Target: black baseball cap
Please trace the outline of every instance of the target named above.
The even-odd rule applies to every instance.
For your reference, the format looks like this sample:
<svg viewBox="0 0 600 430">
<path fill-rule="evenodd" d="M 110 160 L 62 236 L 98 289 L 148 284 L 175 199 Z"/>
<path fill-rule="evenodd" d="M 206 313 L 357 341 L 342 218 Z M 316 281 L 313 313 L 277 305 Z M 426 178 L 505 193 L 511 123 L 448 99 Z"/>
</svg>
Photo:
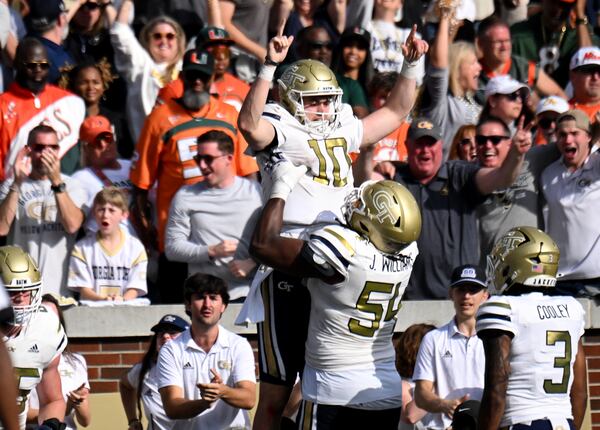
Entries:
<svg viewBox="0 0 600 430">
<path fill-rule="evenodd" d="M 201 51 L 193 49 L 187 51 L 184 56 L 183 61 L 182 71 L 194 70 L 202 72 L 211 77 L 214 69 L 214 60 L 213 56 L 209 53 L 205 51 Z"/>
<path fill-rule="evenodd" d="M 468 400 L 458 405 L 454 411 L 452 425 L 453 430 L 477 430 L 478 424 L 478 419 L 480 404 L 480 402 L 475 400 Z"/>
<path fill-rule="evenodd" d="M 172 331 L 183 332 L 189 328 L 189 323 L 185 320 L 177 315 L 171 314 L 167 314 L 162 317 L 158 323 L 151 328 L 151 332 L 157 333 L 163 331 Z"/>
<path fill-rule="evenodd" d="M 486 276 L 484 270 L 478 266 L 472 265 L 467 264 L 456 267 L 453 271 L 451 277 L 451 281 L 450 288 L 452 288 L 464 285 L 473 285 L 478 286 L 483 289 L 487 287 L 486 280 Z"/>
<path fill-rule="evenodd" d="M 196 38 L 196 48 L 200 49 L 204 49 L 211 46 L 218 45 L 225 45 L 230 46 L 234 44 L 234 42 L 230 37 L 229 33 L 224 29 L 217 27 L 212 26 L 208 26 L 201 29 Z"/>
<path fill-rule="evenodd" d="M 65 6 L 62 0 L 30 0 L 28 2 L 30 10 L 25 19 L 27 26 L 33 31 L 38 31 L 47 27 L 51 22 L 56 20 L 61 14 L 66 12 Z"/>
<path fill-rule="evenodd" d="M 371 36 L 369 32 L 361 27 L 356 26 L 352 26 L 345 29 L 340 38 L 340 42 L 342 43 L 349 40 L 356 40 L 362 44 L 366 49 L 370 49 L 370 44 Z"/>
<path fill-rule="evenodd" d="M 430 119 L 425 117 L 420 117 L 414 119 L 411 124 L 408 133 L 408 137 L 412 140 L 416 140 L 422 137 L 426 136 L 434 138 L 436 141 L 442 139 L 442 133 L 440 127 L 434 122 Z"/>
</svg>

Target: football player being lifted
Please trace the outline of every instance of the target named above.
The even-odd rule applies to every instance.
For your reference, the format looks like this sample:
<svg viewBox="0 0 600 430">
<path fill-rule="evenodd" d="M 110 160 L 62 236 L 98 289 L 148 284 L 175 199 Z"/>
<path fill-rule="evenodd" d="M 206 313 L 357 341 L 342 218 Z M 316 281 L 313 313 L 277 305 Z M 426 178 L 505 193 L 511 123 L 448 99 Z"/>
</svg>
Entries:
<svg viewBox="0 0 600 430">
<path fill-rule="evenodd" d="M 41 274 L 30 255 L 17 246 L 2 246 L 0 250 L 0 278 L 9 295 L 14 315 L 11 321 L 3 324 L 0 328 L 13 365 L 18 387 L 17 403 L 19 411 L 19 422 L 21 430 L 25 428 L 29 393 L 36 388 L 40 402 L 39 421 L 42 429 L 53 430 L 64 429 L 63 422 L 66 405 L 62 395 L 60 375 L 58 369 L 59 358 L 67 343 L 67 338 L 56 314 L 41 306 L 42 286 Z"/>
<path fill-rule="evenodd" d="M 348 196 L 342 211 L 344 215 L 339 221 L 315 227 L 306 240 L 280 236 L 286 197 L 307 168 L 284 161 L 274 165 L 272 175 L 274 180 L 271 196 L 264 208 L 251 244 L 251 252 L 259 261 L 285 273 L 304 277 L 311 297 L 310 313 L 302 387 L 303 402 L 297 420 L 298 428 L 327 429 L 371 428 L 375 422 L 378 429 L 397 429 L 401 407 L 401 379 L 395 367 L 395 355 L 392 338 L 402 295 L 407 285 L 418 250 L 416 242 L 421 230 L 421 215 L 415 199 L 407 189 L 394 181 L 366 182 Z"/>
<path fill-rule="evenodd" d="M 374 144 L 400 126 L 412 108 L 414 102 L 418 61 L 428 50 L 428 43 L 416 38 L 414 28 L 402 48 L 405 60 L 401 74 L 385 105 L 361 120 L 355 117 L 350 106 L 341 103 L 342 92 L 332 71 L 324 64 L 315 60 L 300 60 L 288 66 L 278 81 L 280 102 L 265 104 L 277 64 L 284 60 L 294 37 L 282 36 L 283 22 L 277 35 L 270 40 L 266 60 L 241 109 L 237 123 L 251 149 L 255 151 L 262 172 L 265 195 L 269 195 L 269 167 L 276 159 L 285 158 L 295 165 L 305 165 L 308 169 L 288 198 L 283 215 L 283 233 L 291 237 L 302 237 L 307 227 L 342 217 L 341 211 L 346 195 L 355 187 L 349 153 L 357 152 Z M 281 414 L 298 374 L 303 368 L 304 347 L 310 306 L 310 295 L 300 284 L 301 278 L 269 270 L 258 270 L 248 298 L 237 322 L 258 322 L 261 388 L 258 407 L 254 425 L 257 430 L 278 428 Z"/>
<path fill-rule="evenodd" d="M 486 359 L 485 384 L 479 418 L 479 430 L 489 430 L 501 428 L 522 429 L 580 429 L 583 420 L 587 401 L 586 364 L 581 338 L 584 332 L 584 309 L 573 297 L 551 295 L 555 286 L 560 254 L 557 246 L 550 236 L 534 227 L 517 227 L 506 233 L 496 244 L 488 257 L 487 272 L 490 294 L 497 294 L 480 307 L 477 316 L 477 333 L 483 340 Z"/>
</svg>

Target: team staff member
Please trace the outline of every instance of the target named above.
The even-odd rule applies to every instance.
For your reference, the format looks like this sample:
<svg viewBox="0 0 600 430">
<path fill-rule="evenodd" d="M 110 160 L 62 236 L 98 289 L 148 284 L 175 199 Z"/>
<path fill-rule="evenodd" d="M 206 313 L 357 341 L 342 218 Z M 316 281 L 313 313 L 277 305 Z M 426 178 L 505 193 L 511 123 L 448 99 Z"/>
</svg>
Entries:
<svg viewBox="0 0 600 430">
<path fill-rule="evenodd" d="M 250 429 L 250 420 L 248 412 L 255 404 L 256 392 L 254 356 L 250 344 L 242 337 L 230 332 L 220 325 L 219 321 L 229 302 L 229 295 L 224 281 L 211 275 L 197 274 L 186 279 L 184 287 L 184 301 L 186 312 L 191 318 L 192 324 L 180 337 L 164 345 L 159 354 L 158 365 L 158 385 L 165 411 L 170 419 L 189 419 L 184 428 L 192 430 L 219 429 Z"/>
<path fill-rule="evenodd" d="M 233 168 L 239 176 L 251 175 L 259 169 L 252 158 L 242 155 L 247 145 L 236 130 L 237 110 L 209 96 L 208 83 L 213 72 L 214 62 L 212 54 L 191 50 L 185 54 L 182 72 L 184 83 L 184 93 L 181 98 L 167 101 L 162 105 L 155 108 L 145 122 L 134 156 L 130 178 L 134 186 L 134 199 L 131 215 L 139 237 L 147 248 L 154 248 L 156 241 L 159 252 L 164 253 L 164 233 L 171 200 L 181 186 L 195 184 L 203 179 L 199 167 L 194 160 L 197 136 L 211 130 L 222 130 L 234 140 L 234 157 Z M 160 292 L 163 303 L 177 303 L 181 301 L 181 289 L 173 287 L 184 280 L 173 280 L 173 272 L 185 273 L 185 270 L 168 270 L 169 262 L 162 254 L 159 263 L 159 285 L 166 288 Z M 148 201 L 148 191 L 157 181 L 157 212 L 158 234 L 153 229 Z"/>
<path fill-rule="evenodd" d="M 482 269 L 472 265 L 464 265 L 455 268 L 452 274 L 449 295 L 454 304 L 455 316 L 449 323 L 426 334 L 421 343 L 414 370 L 413 379 L 416 383 L 414 396 L 417 406 L 430 412 L 421 420 L 426 429 L 446 429 L 451 425 L 453 413 L 458 405 L 471 397 L 478 401 L 483 393 L 485 360 L 483 346 L 475 331 L 476 314 L 479 307 L 488 297 L 485 274 Z"/>
</svg>

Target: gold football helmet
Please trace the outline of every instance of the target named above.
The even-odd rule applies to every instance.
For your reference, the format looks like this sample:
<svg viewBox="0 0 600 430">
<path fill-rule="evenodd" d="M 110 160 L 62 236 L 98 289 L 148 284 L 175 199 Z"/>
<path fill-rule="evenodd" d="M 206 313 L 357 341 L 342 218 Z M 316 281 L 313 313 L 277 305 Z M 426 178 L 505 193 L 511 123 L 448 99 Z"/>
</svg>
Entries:
<svg viewBox="0 0 600 430">
<path fill-rule="evenodd" d="M 490 294 L 502 294 L 517 284 L 537 288 L 549 288 L 555 286 L 560 254 L 558 247 L 551 237 L 537 228 L 524 226 L 515 228 L 506 233 L 496 244 L 487 258 L 487 277 Z"/>
<path fill-rule="evenodd" d="M 339 86 L 333 71 L 323 63 L 316 60 L 304 59 L 295 62 L 286 68 L 278 82 L 280 99 L 284 107 L 300 122 L 316 132 L 327 135 L 336 128 L 342 106 L 341 100 L 343 92 Z M 332 110 L 328 112 L 318 113 L 318 119 L 310 122 L 306 117 L 303 98 L 308 96 L 324 96 L 331 97 Z"/>
<path fill-rule="evenodd" d="M 36 264 L 33 260 L 30 255 L 18 246 L 2 246 L 0 249 L 0 277 L 5 289 L 10 293 L 23 292 L 31 291 L 30 298 L 26 304 L 12 304 L 14 315 L 13 325 L 22 326 L 26 325 L 39 308 L 41 301 L 41 274 Z"/>
<path fill-rule="evenodd" d="M 397 254 L 412 242 L 417 240 L 420 234 L 422 221 L 419 207 L 413 196 L 405 187 L 394 181 L 388 180 L 381 181 L 370 181 L 363 183 L 361 187 L 350 193 L 346 199 L 343 212 L 349 226 L 354 230 L 366 238 L 379 250 L 388 254 Z"/>
</svg>

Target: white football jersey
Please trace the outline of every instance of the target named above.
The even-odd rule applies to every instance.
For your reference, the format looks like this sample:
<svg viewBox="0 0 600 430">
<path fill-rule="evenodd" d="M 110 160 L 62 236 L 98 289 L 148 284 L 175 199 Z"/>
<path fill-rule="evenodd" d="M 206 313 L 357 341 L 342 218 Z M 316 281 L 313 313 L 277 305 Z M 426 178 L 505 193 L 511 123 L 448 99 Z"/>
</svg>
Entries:
<svg viewBox="0 0 600 430">
<path fill-rule="evenodd" d="M 19 394 L 17 400 L 19 411 L 20 428 L 24 430 L 26 418 L 29 393 L 40 383 L 44 371 L 56 356 L 60 355 L 67 345 L 67 338 L 56 314 L 41 305 L 39 310 L 33 317 L 27 326 L 15 337 L 3 339 L 9 353 L 18 382 L 18 388 Z"/>
<path fill-rule="evenodd" d="M 287 230 L 295 226 L 300 228 L 320 222 L 331 222 L 335 216 L 342 220 L 341 211 L 345 197 L 355 187 L 349 153 L 358 152 L 363 136 L 362 122 L 355 117 L 350 106 L 345 104 L 342 107 L 337 129 L 326 136 L 312 131 L 302 124 L 284 108 L 278 104 L 268 104 L 262 116 L 273 125 L 276 131 L 278 147 L 257 153 L 257 160 L 263 174 L 263 188 L 270 191 L 269 175 L 264 173 L 263 169 L 275 152 L 281 152 L 286 159 L 297 165 L 304 165 L 308 167 L 308 171 L 288 197 L 284 211 L 283 220 Z"/>
<path fill-rule="evenodd" d="M 308 285 L 311 296 L 311 309 L 306 352 L 306 362 L 314 368 L 328 370 L 376 366 L 378 361 L 394 360 L 395 352 L 391 341 L 402 296 L 407 285 L 418 250 L 416 242 L 412 243 L 398 256 L 383 254 L 369 242 L 352 230 L 340 225 L 330 225 L 311 232 L 309 242 L 315 264 L 327 269 L 331 268 L 346 278 L 340 283 L 332 286 L 317 278 L 309 278 Z"/>
<path fill-rule="evenodd" d="M 146 275 L 147 269 L 147 255 L 144 247 L 138 239 L 130 235 L 121 226 L 121 245 L 119 249 L 112 253 L 105 249 L 98 240 L 96 235 L 88 236 L 76 243 L 71 254 L 69 271 L 68 288 L 76 290 L 82 287 L 92 288 L 96 293 L 103 295 L 117 294 L 123 296 L 127 289 L 137 289 L 139 296 L 145 295 L 147 291 Z"/>
<path fill-rule="evenodd" d="M 513 334 L 510 356 L 510 373 L 506 397 L 506 407 L 500 426 L 507 426 L 539 419 L 562 419 L 573 418 L 569 394 L 573 381 L 573 367 L 578 349 L 578 342 L 584 331 L 584 319 L 585 313 L 581 305 L 572 297 L 557 296 L 553 297 L 537 293 L 518 296 L 495 296 L 479 308 L 476 328 L 478 333 L 482 333 L 486 330 L 500 330 Z"/>
</svg>

